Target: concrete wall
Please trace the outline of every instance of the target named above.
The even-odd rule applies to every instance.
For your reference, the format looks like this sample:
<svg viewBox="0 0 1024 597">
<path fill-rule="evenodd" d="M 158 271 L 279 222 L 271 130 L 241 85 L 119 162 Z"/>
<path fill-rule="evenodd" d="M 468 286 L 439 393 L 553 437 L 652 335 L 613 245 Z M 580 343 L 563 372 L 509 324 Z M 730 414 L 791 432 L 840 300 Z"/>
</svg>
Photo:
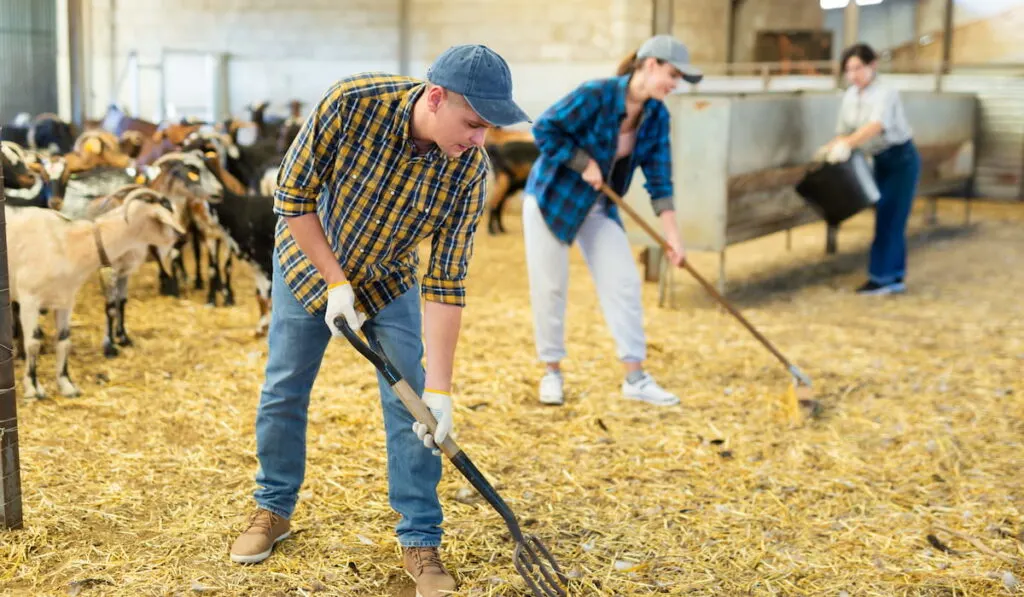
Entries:
<svg viewBox="0 0 1024 597">
<path fill-rule="evenodd" d="M 714 0 L 702 2 L 690 0 L 673 0 L 673 34 L 689 46 L 692 53 L 692 61 L 699 63 L 725 63 L 728 59 L 728 35 L 731 0 Z"/>
<path fill-rule="evenodd" d="M 1024 0 L 956 0 L 954 7 L 951 59 L 954 64 L 999 63 L 1024 63 Z M 945 0 L 921 0 L 916 18 L 918 43 L 911 42 L 897 49 L 894 57 L 904 62 L 915 59 L 922 62 L 937 62 L 941 60 L 943 38 L 942 34 Z"/>
<path fill-rule="evenodd" d="M 859 7 L 859 35 L 857 40 L 847 40 L 843 39 L 844 9 L 833 9 L 824 11 L 824 28 L 833 30 L 833 58 L 838 60 L 844 48 L 856 41 L 868 43 L 878 51 L 892 48 L 915 40 L 917 36 L 918 0 L 885 0 L 882 4 Z"/>
<path fill-rule="evenodd" d="M 137 50 L 140 64 L 139 99 L 141 117 L 156 119 L 160 103 L 161 73 L 157 68 L 166 56 L 168 101 L 185 106 L 207 103 L 216 75 L 207 71 L 203 53 L 227 53 L 228 108 L 232 114 L 242 114 L 246 103 L 269 99 L 279 111 L 293 97 L 313 102 L 333 80 L 344 74 L 367 69 L 396 69 L 398 58 L 398 0 L 154 0 L 91 0 L 88 18 L 92 38 L 90 74 L 93 117 L 109 103 L 111 91 L 125 69 L 128 52 Z M 131 80 L 121 87 L 117 101 L 131 107 L 133 99 Z"/>
<path fill-rule="evenodd" d="M 819 2 L 808 0 L 743 0 L 738 6 L 735 16 L 736 22 L 736 35 L 734 41 L 734 61 L 739 62 L 750 62 L 754 60 L 754 52 L 757 31 L 764 30 L 803 29 L 823 29 L 824 17 Z M 713 1 L 725 3 L 725 0 L 715 0 Z"/>
<path fill-rule="evenodd" d="M 141 117 L 152 119 L 160 117 L 162 78 L 167 78 L 164 99 L 181 113 L 201 111 L 223 101 L 231 114 L 244 116 L 247 103 L 270 100 L 272 112 L 283 113 L 287 102 L 295 97 L 311 104 L 337 78 L 363 69 L 399 70 L 399 0 L 85 0 L 88 33 L 87 116 L 98 117 L 112 99 L 131 109 L 137 101 Z M 505 56 L 514 71 L 517 97 L 534 116 L 582 80 L 612 74 L 618 62 L 653 32 L 653 0 L 525 0 L 510 3 L 493 0 L 409 0 L 410 75 L 422 76 L 431 60 L 445 48 L 455 43 L 484 42 Z M 672 0 L 673 32 L 690 46 L 694 60 L 703 64 L 727 61 L 730 0 Z M 817 3 L 804 0 L 746 0 L 738 12 L 737 60 L 750 59 L 757 28 L 820 28 L 823 18 Z M 130 78 L 117 87 L 126 70 L 127 55 L 136 50 L 141 67 L 137 86 Z M 226 97 L 213 97 L 214 83 L 223 68 Z M 206 56 L 225 54 L 223 65 Z"/>
</svg>

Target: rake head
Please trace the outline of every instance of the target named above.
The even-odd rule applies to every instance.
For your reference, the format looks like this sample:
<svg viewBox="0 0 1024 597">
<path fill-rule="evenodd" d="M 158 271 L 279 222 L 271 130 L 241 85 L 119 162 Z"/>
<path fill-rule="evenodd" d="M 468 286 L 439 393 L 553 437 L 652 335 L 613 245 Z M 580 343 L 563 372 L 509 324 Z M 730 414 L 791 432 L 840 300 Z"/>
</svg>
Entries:
<svg viewBox="0 0 1024 597">
<path fill-rule="evenodd" d="M 821 404 L 815 397 L 810 378 L 803 373 L 794 365 L 790 365 L 789 370 L 793 378 L 793 384 L 790 390 L 791 397 L 799 409 L 812 418 L 817 417 L 821 414 L 822 408 Z"/>
<path fill-rule="evenodd" d="M 560 569 L 557 563 L 552 555 L 537 537 L 523 534 L 523 541 L 517 543 L 513 558 L 515 567 L 533 593 L 537 597 L 565 597 L 568 593 L 564 587 L 568 585 L 568 579 Z"/>
</svg>

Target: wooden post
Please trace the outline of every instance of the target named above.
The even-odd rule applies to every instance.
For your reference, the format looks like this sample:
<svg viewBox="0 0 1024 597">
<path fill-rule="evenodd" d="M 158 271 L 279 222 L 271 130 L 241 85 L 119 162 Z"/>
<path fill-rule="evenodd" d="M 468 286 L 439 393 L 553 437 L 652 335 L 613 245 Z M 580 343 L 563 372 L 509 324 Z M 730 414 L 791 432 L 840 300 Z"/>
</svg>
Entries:
<svg viewBox="0 0 1024 597">
<path fill-rule="evenodd" d="M 944 4 L 943 21 L 943 40 L 941 64 L 940 70 L 942 74 L 948 74 L 950 69 L 953 31 L 954 9 L 954 0 L 945 0 Z"/>
<path fill-rule="evenodd" d="M 82 127 L 85 117 L 85 91 L 86 86 L 85 75 L 85 39 L 83 19 L 82 0 L 67 0 L 69 68 L 70 75 L 71 119 L 72 123 L 78 127 Z M 111 20 L 115 20 L 112 14 Z"/>
<path fill-rule="evenodd" d="M 0 529 L 21 529 L 23 524 L 16 404 L 13 328 L 6 235 L 5 204 L 1 173 L 0 176 Z"/>
<path fill-rule="evenodd" d="M 842 43 L 843 47 L 849 47 L 859 41 L 859 6 L 855 1 L 851 0 L 847 5 L 844 11 L 843 42 Z"/>
<path fill-rule="evenodd" d="M 673 0 L 653 0 L 653 8 L 652 35 L 667 34 L 672 34 L 674 17 L 673 12 Z"/>
<path fill-rule="evenodd" d="M 659 246 L 650 246 L 644 248 L 640 255 L 644 266 L 644 282 L 658 282 L 661 274 L 662 263 L 665 258 L 663 249 Z"/>
<path fill-rule="evenodd" d="M 399 66 L 399 74 L 407 76 L 411 76 L 411 38 L 410 7 L 410 0 L 399 0 Z"/>
</svg>

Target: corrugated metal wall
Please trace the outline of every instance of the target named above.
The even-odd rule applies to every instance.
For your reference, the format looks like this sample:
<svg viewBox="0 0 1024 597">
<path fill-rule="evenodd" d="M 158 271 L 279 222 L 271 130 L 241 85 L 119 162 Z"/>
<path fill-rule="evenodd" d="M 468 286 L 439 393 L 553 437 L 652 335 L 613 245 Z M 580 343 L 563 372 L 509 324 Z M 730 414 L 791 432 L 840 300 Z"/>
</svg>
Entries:
<svg viewBox="0 0 1024 597">
<path fill-rule="evenodd" d="M 944 78 L 943 89 L 952 92 L 972 92 L 977 94 L 981 118 L 977 160 L 976 191 L 979 196 L 998 199 L 1024 199 L 1024 76 L 976 75 L 953 74 Z"/>
<path fill-rule="evenodd" d="M 33 115 L 43 112 L 58 112 L 56 20 L 56 0 L 0 0 L 0 123 L 8 123 L 20 112 L 28 112 Z"/>
</svg>

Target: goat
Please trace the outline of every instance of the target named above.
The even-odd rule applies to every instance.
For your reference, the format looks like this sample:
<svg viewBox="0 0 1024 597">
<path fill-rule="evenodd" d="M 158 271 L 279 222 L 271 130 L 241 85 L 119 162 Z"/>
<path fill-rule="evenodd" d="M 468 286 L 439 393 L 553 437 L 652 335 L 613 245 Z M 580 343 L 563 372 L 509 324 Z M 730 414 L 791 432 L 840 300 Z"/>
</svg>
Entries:
<svg viewBox="0 0 1024 597">
<path fill-rule="evenodd" d="M 44 174 L 40 174 L 30 163 L 27 155 L 22 147 L 12 141 L 0 141 L 0 165 L 2 169 L 5 196 L 8 203 L 15 206 L 30 206 L 45 207 L 45 185 L 47 180 Z"/>
<path fill-rule="evenodd" d="M 164 169 L 170 168 L 169 173 L 176 176 L 157 176 L 148 186 L 172 196 L 180 196 L 187 201 L 182 213 L 187 217 L 182 223 L 188 233 L 174 248 L 169 275 L 164 270 L 160 260 L 160 274 L 161 294 L 178 295 L 178 284 L 186 280 L 187 276 L 181 251 L 190 236 L 192 240 L 196 270 L 195 287 L 200 290 L 203 286 L 199 273 L 201 254 L 200 243 L 204 241 L 208 243 L 225 240 L 224 233 L 217 224 L 209 208 L 208 202 L 219 202 L 223 192 L 222 184 L 209 168 L 202 152 L 193 150 L 186 152 L 173 152 L 160 157 L 151 168 Z M 182 180 L 182 174 L 187 178 L 187 182 Z M 177 181 L 175 187 L 167 186 Z"/>
<path fill-rule="evenodd" d="M 104 130 L 94 129 L 83 132 L 76 141 L 72 152 L 64 156 L 51 175 L 54 180 L 53 193 L 49 200 L 50 207 L 57 210 L 62 210 L 69 179 L 74 175 L 87 172 L 103 166 L 123 170 L 134 166 L 134 160 L 120 150 L 120 142 L 116 136 Z"/>
<path fill-rule="evenodd" d="M 248 195 L 248 190 L 233 174 L 229 168 L 232 158 L 232 149 L 237 150 L 226 135 L 203 132 L 191 135 L 182 149 L 187 152 L 198 151 L 203 154 L 205 165 L 223 187 L 238 196 Z M 224 305 L 234 305 L 234 296 L 230 284 L 223 284 L 220 273 L 220 259 L 222 246 L 229 249 L 226 237 L 205 240 L 209 255 L 208 264 L 208 271 L 210 278 L 210 286 L 207 299 L 208 306 L 216 306 L 217 292 L 224 292 Z M 198 236 L 193 236 L 193 248 L 197 270 L 196 275 L 196 288 L 201 288 L 201 280 L 199 268 L 201 251 Z M 230 278 L 230 260 L 225 263 L 226 275 Z"/>
<path fill-rule="evenodd" d="M 52 155 L 62 155 L 71 151 L 75 137 L 75 130 L 73 126 L 53 113 L 43 113 L 36 116 L 32 121 L 28 129 L 27 140 L 28 147 L 34 150 L 43 151 Z"/>
<path fill-rule="evenodd" d="M 152 191 L 141 189 L 128 196 L 121 206 L 92 221 L 72 221 L 56 211 L 39 207 L 6 208 L 11 295 L 24 337 L 26 364 L 24 380 L 26 398 L 44 398 L 46 393 L 38 378 L 37 369 L 40 341 L 36 333 L 41 308 L 54 309 L 58 335 L 57 348 L 57 384 L 61 394 L 68 397 L 78 396 L 81 392 L 71 380 L 68 362 L 71 346 L 70 322 L 77 292 L 86 279 L 102 266 L 108 266 L 132 252 L 144 251 L 149 245 L 168 247 L 184 232 L 174 218 L 170 202 Z"/>
<path fill-rule="evenodd" d="M 144 144 L 136 163 L 139 166 L 149 165 L 165 154 L 179 150 L 189 136 L 200 129 L 200 125 L 190 124 L 169 124 L 157 130 Z"/>
<path fill-rule="evenodd" d="M 271 307 L 270 297 L 273 254 L 277 217 L 273 210 L 274 199 L 270 196 L 240 194 L 235 191 L 236 187 L 226 180 L 226 173 L 222 170 L 216 153 L 208 152 L 205 162 L 210 171 L 222 185 L 223 197 L 221 201 L 210 204 L 210 208 L 228 238 L 228 251 L 225 267 L 224 291 L 226 305 L 233 294 L 231 287 L 231 273 L 232 257 L 237 255 L 247 261 L 253 269 L 257 288 L 256 294 L 260 317 L 255 334 L 260 337 L 267 332 Z M 215 293 L 221 282 L 215 264 L 219 264 L 219 241 L 211 249 L 211 278 L 210 299 L 215 305 Z"/>
<path fill-rule="evenodd" d="M 119 137 L 119 148 L 122 153 L 133 159 L 138 163 L 138 159 L 146 143 L 146 138 L 139 131 L 131 130 L 125 130 Z"/>
<path fill-rule="evenodd" d="M 28 147 L 28 133 L 31 120 L 31 114 L 24 112 L 20 112 L 10 122 L 0 127 L 0 141 L 7 141 L 12 142 L 24 147 Z"/>
<path fill-rule="evenodd" d="M 533 164 L 539 156 L 539 150 L 530 133 L 495 128 L 489 132 L 484 146 L 492 166 L 492 177 L 488 199 L 488 231 L 491 235 L 506 232 L 501 220 L 504 205 L 508 199 L 524 188 Z"/>
<path fill-rule="evenodd" d="M 138 189 L 146 189 L 169 199 L 177 221 L 182 230 L 195 231 L 208 236 L 216 236 L 218 229 L 209 210 L 207 201 L 219 194 L 219 186 L 214 189 L 213 196 L 209 193 L 203 183 L 210 184 L 209 180 L 202 181 L 201 164 L 197 168 L 195 156 L 174 156 L 170 154 L 159 164 L 154 166 L 157 175 L 145 185 L 129 185 L 91 204 L 88 217 L 95 218 L 119 206 Z M 184 236 L 171 247 L 162 248 L 151 246 L 148 252 L 131 253 L 113 264 L 113 282 L 103 288 L 106 298 L 106 334 L 103 341 L 104 356 L 111 358 L 120 354 L 115 344 L 123 347 L 132 345 L 125 328 L 125 310 L 128 278 L 150 257 L 157 262 L 160 270 L 161 290 L 171 280 L 177 283 L 176 268 L 185 269 L 180 261 L 180 247 L 185 240 Z M 172 254 L 170 268 L 172 275 L 168 275 L 164 265 L 168 253 Z"/>
</svg>

